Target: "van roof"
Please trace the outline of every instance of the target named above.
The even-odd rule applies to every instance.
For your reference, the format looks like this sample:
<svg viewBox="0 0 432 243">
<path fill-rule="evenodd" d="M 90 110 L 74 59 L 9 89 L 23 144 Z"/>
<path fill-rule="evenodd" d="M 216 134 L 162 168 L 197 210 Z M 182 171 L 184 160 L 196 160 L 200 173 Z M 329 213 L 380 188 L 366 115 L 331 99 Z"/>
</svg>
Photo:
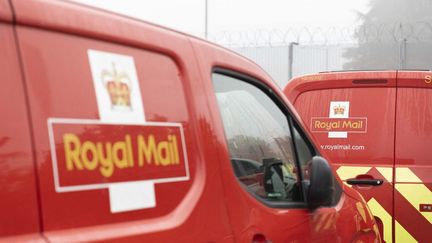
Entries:
<svg viewBox="0 0 432 243">
<path fill-rule="evenodd" d="M 75 35 L 124 44 L 130 46 L 145 49 L 152 49 L 157 50 L 170 56 L 176 56 L 168 46 L 176 46 L 176 44 L 184 41 L 204 43 L 219 49 L 227 54 L 238 57 L 245 60 L 253 66 L 255 70 L 260 69 L 263 74 L 270 80 L 274 82 L 271 78 L 261 67 L 251 60 L 229 49 L 196 36 L 191 35 L 146 21 L 92 6 L 66 0 L 56 1 L 22 1 L 12 0 L 14 11 L 13 22 L 18 25 L 48 29 L 53 31 Z"/>
<path fill-rule="evenodd" d="M 298 96 L 298 95 L 309 90 L 319 90 L 335 88 L 342 88 L 375 87 L 396 87 L 397 83 L 396 82 L 397 77 L 404 76 L 402 77 L 422 78 L 426 75 L 432 75 L 430 70 L 350 70 L 345 70 L 343 71 L 339 71 L 323 72 L 295 77 L 283 88 L 284 92 L 293 103 Z"/>
</svg>

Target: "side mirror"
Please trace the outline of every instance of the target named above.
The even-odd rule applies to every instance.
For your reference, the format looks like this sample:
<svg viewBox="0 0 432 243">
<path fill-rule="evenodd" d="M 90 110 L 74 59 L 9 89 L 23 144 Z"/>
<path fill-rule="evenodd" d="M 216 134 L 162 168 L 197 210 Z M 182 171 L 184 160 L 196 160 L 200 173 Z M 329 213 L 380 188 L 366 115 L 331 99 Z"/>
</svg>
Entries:
<svg viewBox="0 0 432 243">
<path fill-rule="evenodd" d="M 334 183 L 334 179 L 331 168 L 327 161 L 323 157 L 315 156 L 310 163 L 308 172 L 310 184 L 309 184 L 307 192 L 307 200 L 309 208 L 313 209 L 322 206 L 330 206 L 333 200 L 335 190 Z"/>
</svg>

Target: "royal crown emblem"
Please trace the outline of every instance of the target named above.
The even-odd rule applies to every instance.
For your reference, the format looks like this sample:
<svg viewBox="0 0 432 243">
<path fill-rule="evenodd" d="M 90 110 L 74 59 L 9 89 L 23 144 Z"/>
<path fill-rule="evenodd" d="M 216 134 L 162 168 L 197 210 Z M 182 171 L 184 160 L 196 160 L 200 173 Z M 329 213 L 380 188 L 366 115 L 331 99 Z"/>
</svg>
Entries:
<svg viewBox="0 0 432 243">
<path fill-rule="evenodd" d="M 345 106 L 343 106 L 339 104 L 340 105 L 338 105 L 334 107 L 333 106 L 334 114 L 337 115 L 343 115 L 345 111 Z"/>
<path fill-rule="evenodd" d="M 101 74 L 102 81 L 108 93 L 111 103 L 111 109 L 125 109 L 132 110 L 131 101 L 131 81 L 128 74 L 125 72 L 118 72 L 114 63 L 112 63 L 112 70 L 103 70 Z"/>
</svg>

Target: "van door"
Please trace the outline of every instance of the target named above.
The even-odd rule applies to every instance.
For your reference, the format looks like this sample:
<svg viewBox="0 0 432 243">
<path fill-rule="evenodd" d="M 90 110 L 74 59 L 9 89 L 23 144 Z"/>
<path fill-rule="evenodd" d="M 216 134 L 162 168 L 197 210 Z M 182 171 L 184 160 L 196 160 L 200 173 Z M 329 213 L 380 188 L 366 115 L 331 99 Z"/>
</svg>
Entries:
<svg viewBox="0 0 432 243">
<path fill-rule="evenodd" d="M 430 242 L 432 229 L 432 113 L 432 72 L 410 72 L 398 72 L 398 86 L 397 91 L 395 153 L 396 157 L 395 176 L 395 237 L 397 242 Z"/>
<path fill-rule="evenodd" d="M 299 95 L 294 104 L 303 120 L 308 126 L 322 152 L 337 169 L 337 172 L 343 181 L 353 183 L 368 181 L 376 185 L 351 185 L 361 193 L 366 200 L 372 212 L 377 218 L 378 223 L 383 227 L 383 237 L 386 242 L 392 242 L 393 187 L 394 139 L 395 102 L 396 92 L 395 87 L 396 76 L 395 72 L 388 72 L 379 79 L 371 79 L 366 75 L 361 76 L 351 73 L 335 73 L 313 76 L 319 82 L 313 86 L 308 86 L 306 90 Z"/>
<path fill-rule="evenodd" d="M 40 233 L 41 229 L 37 190 L 37 183 L 35 165 L 33 154 L 28 112 L 25 93 L 25 87 L 23 83 L 16 43 L 14 28 L 12 24 L 12 15 L 10 6 L 8 1 L 0 0 L 0 66 L 2 78 L 0 92 L 0 112 L 1 116 L 0 127 L 0 218 L 0 242 L 36 241 L 42 239 Z"/>
<path fill-rule="evenodd" d="M 235 235 L 239 242 L 251 242 L 260 237 L 273 242 L 285 242 L 289 240 L 298 240 L 304 237 L 310 240 L 311 234 L 308 226 L 309 213 L 306 206 L 298 173 L 289 121 L 287 117 L 265 92 L 261 91 L 258 87 L 244 80 L 221 73 L 213 73 L 212 79 L 224 129 L 233 171 L 225 171 L 224 180 L 231 190 L 227 195 L 228 207 L 231 212 Z M 283 212 L 279 208 L 291 209 Z M 239 181 L 232 181 L 235 177 Z M 288 222 L 297 222 L 292 225 Z"/>
</svg>

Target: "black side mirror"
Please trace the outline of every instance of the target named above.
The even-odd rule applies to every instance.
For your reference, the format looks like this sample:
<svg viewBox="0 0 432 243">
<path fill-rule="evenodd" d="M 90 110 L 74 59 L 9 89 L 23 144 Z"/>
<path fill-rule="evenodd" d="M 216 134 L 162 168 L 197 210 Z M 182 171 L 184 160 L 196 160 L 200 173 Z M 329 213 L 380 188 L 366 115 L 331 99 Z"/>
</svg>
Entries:
<svg viewBox="0 0 432 243">
<path fill-rule="evenodd" d="M 331 168 L 327 161 L 323 158 L 319 156 L 315 156 L 310 163 L 309 172 L 308 170 L 310 184 L 309 184 L 307 192 L 307 200 L 309 208 L 313 209 L 322 206 L 330 206 L 333 200 L 335 190 L 334 183 L 334 179 Z"/>
</svg>

